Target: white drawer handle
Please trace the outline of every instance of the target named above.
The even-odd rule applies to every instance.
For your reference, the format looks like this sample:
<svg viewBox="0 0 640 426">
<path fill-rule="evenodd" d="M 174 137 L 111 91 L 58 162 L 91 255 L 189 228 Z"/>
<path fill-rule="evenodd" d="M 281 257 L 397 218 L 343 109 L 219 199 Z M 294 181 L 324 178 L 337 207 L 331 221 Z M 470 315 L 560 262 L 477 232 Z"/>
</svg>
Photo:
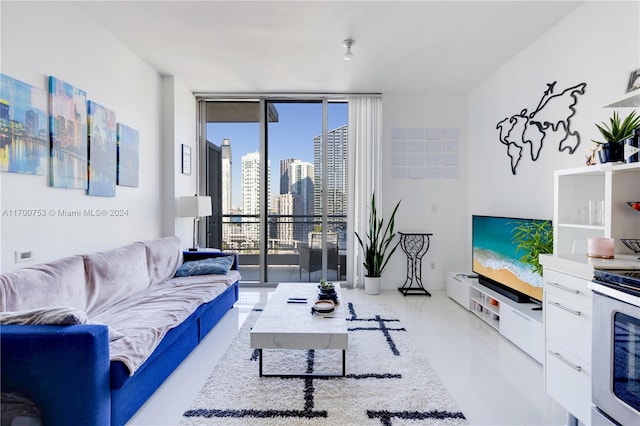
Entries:
<svg viewBox="0 0 640 426">
<path fill-rule="evenodd" d="M 548 302 L 548 303 L 559 308 L 568 312 L 574 315 L 578 316 L 582 315 L 580 311 L 573 310 L 569 308 L 564 306 L 559 303 L 551 301 Z"/>
<path fill-rule="evenodd" d="M 569 361 L 560 355 L 560 353 L 551 351 L 552 350 L 548 350 L 548 353 L 552 355 L 561 361 L 577 371 L 582 371 L 582 367 L 574 364 Z"/>
<path fill-rule="evenodd" d="M 548 286 L 549 285 L 568 292 L 575 294 L 579 294 L 580 292 L 579 290 L 573 289 L 559 284 L 555 282 L 547 281 Z"/>
</svg>

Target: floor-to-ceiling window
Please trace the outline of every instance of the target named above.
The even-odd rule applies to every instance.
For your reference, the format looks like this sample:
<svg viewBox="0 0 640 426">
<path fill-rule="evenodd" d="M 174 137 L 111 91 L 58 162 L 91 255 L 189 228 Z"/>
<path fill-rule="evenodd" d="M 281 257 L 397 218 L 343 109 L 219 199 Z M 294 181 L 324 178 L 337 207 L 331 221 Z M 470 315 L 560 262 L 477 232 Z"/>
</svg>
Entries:
<svg viewBox="0 0 640 426">
<path fill-rule="evenodd" d="M 347 102 L 322 99 L 287 100 L 264 98 L 249 100 L 206 100 L 201 110 L 206 121 L 204 136 L 210 155 L 205 156 L 207 174 L 205 192 L 218 198 L 219 212 L 208 219 L 207 245 L 238 252 L 240 256 L 240 271 L 244 282 L 267 282 L 341 280 L 346 277 L 347 145 Z"/>
</svg>

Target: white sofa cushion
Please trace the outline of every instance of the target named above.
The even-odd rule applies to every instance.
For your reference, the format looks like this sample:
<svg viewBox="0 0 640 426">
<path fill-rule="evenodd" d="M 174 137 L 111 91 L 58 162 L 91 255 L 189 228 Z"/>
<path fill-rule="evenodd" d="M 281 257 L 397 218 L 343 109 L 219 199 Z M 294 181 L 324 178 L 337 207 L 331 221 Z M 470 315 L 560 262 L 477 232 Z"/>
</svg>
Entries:
<svg viewBox="0 0 640 426">
<path fill-rule="evenodd" d="M 149 284 L 149 278 L 147 270 L 145 247 L 142 243 L 133 243 L 110 251 L 95 253 L 83 256 L 87 275 L 87 286 L 89 290 L 89 298 L 86 311 L 90 317 L 110 307 L 114 304 L 135 294 L 147 288 Z"/>
<path fill-rule="evenodd" d="M 183 261 L 180 239 L 176 236 L 166 237 L 142 242 L 145 247 L 150 285 L 166 281 L 174 276 L 176 271 Z"/>
<path fill-rule="evenodd" d="M 0 310 L 4 312 L 9 311 L 21 311 L 56 305 L 76 308 L 85 311 L 87 307 L 88 291 L 86 284 L 84 263 L 82 256 L 72 256 L 50 262 L 22 268 L 12 272 L 5 273 L 0 275 Z"/>
</svg>

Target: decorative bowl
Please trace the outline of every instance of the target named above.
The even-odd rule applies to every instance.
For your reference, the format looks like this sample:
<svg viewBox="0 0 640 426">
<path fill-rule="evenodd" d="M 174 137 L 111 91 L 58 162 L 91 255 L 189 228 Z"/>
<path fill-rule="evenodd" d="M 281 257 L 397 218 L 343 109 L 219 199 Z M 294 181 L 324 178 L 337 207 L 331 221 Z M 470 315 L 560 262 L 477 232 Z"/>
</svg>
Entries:
<svg viewBox="0 0 640 426">
<path fill-rule="evenodd" d="M 632 208 L 637 211 L 640 211 L 640 201 L 630 201 L 626 203 Z"/>
<path fill-rule="evenodd" d="M 622 243 L 631 250 L 635 253 L 638 254 L 640 253 L 640 239 L 621 239 Z"/>
<path fill-rule="evenodd" d="M 328 315 L 333 313 L 335 309 L 335 304 L 330 300 L 317 300 L 311 309 L 311 313 L 314 314 L 324 315 Z"/>
</svg>

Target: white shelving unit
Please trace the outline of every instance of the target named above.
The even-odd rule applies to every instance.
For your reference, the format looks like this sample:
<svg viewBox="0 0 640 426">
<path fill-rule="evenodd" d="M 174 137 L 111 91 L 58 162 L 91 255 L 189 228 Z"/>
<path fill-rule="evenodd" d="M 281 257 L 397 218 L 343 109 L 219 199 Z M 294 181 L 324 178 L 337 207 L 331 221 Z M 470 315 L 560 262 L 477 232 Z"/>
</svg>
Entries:
<svg viewBox="0 0 640 426">
<path fill-rule="evenodd" d="M 472 285 L 470 290 L 471 296 L 471 312 L 475 314 L 492 327 L 498 331 L 500 330 L 500 302 L 496 299 L 492 297 L 484 291 L 480 290 Z"/>
<path fill-rule="evenodd" d="M 638 258 L 621 242 L 620 238 L 640 238 L 640 212 L 634 210 L 626 203 L 630 201 L 640 201 L 640 163 L 620 164 L 608 164 L 556 171 L 554 175 L 554 255 L 540 255 L 540 262 L 544 265 L 545 359 L 545 386 L 547 393 L 567 409 L 571 416 L 586 424 L 591 424 L 591 359 L 592 341 L 592 295 L 589 285 L 595 268 L 629 268 Z M 594 237 L 614 238 L 615 259 L 598 259 L 586 257 L 587 239 Z M 603 200 L 603 221 L 601 225 L 588 224 L 588 202 Z M 624 98 L 619 102 L 640 102 L 640 90 Z M 609 106 L 632 106 L 618 104 Z"/>
<path fill-rule="evenodd" d="M 586 254 L 587 239 L 597 237 L 612 238 L 616 240 L 614 250 L 617 253 L 633 254 L 620 242 L 620 238 L 640 238 L 640 213 L 628 206 L 627 201 L 640 201 L 640 162 L 629 164 L 604 164 L 573 169 L 562 170 L 554 172 L 554 254 Z M 589 201 L 603 201 L 603 221 L 601 225 L 589 224 Z"/>
<path fill-rule="evenodd" d="M 539 305 L 531 303 L 517 303 L 494 291 L 480 284 L 477 278 L 468 278 L 466 273 L 450 272 L 447 279 L 447 295 L 472 313 L 477 316 L 503 336 L 539 362 L 543 364 L 544 356 L 544 333 L 542 311 L 532 309 Z"/>
<path fill-rule="evenodd" d="M 634 108 L 640 107 L 640 88 L 626 94 L 621 98 L 617 99 L 609 104 L 604 106 L 605 108 L 628 107 L 636 107 Z"/>
</svg>

